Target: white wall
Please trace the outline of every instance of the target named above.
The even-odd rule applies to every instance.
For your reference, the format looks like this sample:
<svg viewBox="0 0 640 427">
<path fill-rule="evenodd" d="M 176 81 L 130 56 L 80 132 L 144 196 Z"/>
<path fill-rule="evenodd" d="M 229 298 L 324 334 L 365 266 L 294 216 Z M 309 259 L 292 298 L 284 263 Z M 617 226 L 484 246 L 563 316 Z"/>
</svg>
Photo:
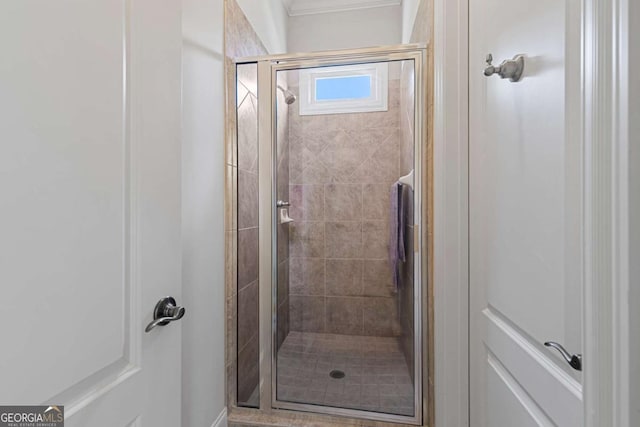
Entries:
<svg viewBox="0 0 640 427">
<path fill-rule="evenodd" d="M 265 47 L 270 54 L 287 53 L 288 14 L 286 9 L 281 0 L 237 0 L 237 2 L 252 26 L 257 35 L 259 36 Z"/>
<path fill-rule="evenodd" d="M 419 6 L 422 0 L 403 0 L 402 5 L 402 43 L 409 43 L 411 36 L 415 20 Z"/>
<path fill-rule="evenodd" d="M 389 6 L 341 12 L 296 16 L 289 17 L 288 46 L 289 52 L 304 52 L 401 44 L 402 6 Z"/>
<path fill-rule="evenodd" d="M 224 227 L 223 223 L 224 167 L 224 150 L 223 0 L 183 0 L 183 166 L 183 207 L 182 211 L 183 225 L 183 292 L 182 301 L 187 311 L 183 319 L 182 396 L 182 427 L 210 427 L 225 409 L 224 330 Z"/>
</svg>

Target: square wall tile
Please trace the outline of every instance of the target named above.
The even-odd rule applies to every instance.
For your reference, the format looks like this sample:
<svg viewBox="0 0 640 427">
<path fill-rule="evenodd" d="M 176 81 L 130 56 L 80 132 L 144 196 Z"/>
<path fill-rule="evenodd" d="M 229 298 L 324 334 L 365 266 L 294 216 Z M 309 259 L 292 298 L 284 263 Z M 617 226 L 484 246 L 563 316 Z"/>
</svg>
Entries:
<svg viewBox="0 0 640 427">
<path fill-rule="evenodd" d="M 290 329 L 294 331 L 309 332 L 325 332 L 325 297 L 321 296 L 302 296 L 290 295 L 289 299 L 290 313 Z"/>
<path fill-rule="evenodd" d="M 290 205 L 289 212 L 292 219 L 299 221 L 320 221 L 324 219 L 324 185 L 290 185 L 289 190 L 289 199 Z"/>
<path fill-rule="evenodd" d="M 392 183 L 398 180 L 400 176 L 399 171 L 399 135 L 396 131 L 393 136 L 389 137 L 380 147 L 377 151 L 359 166 L 352 175 L 352 180 L 357 180 L 362 183 Z"/>
<path fill-rule="evenodd" d="M 364 291 L 364 296 L 383 296 L 390 297 L 394 296 L 394 290 L 392 272 L 390 264 L 388 260 L 364 260 L 364 275 L 363 279 Z"/>
<path fill-rule="evenodd" d="M 376 297 L 364 298 L 364 334 L 372 336 L 400 336 L 400 328 L 397 309 L 397 304 L 394 298 Z"/>
<path fill-rule="evenodd" d="M 327 332 L 331 333 L 351 335 L 359 335 L 363 333 L 363 298 L 339 297 L 327 297 Z"/>
<path fill-rule="evenodd" d="M 339 131 L 334 133 L 332 132 L 327 134 L 328 143 L 323 151 L 317 155 L 319 161 L 328 168 L 329 173 L 333 176 L 344 176 L 350 174 L 363 160 L 362 151 L 366 148 L 365 141 L 358 138 L 353 138 L 344 131 Z"/>
<path fill-rule="evenodd" d="M 358 221 L 356 222 L 325 222 L 326 242 L 325 254 L 327 258 L 362 258 L 363 254 L 362 223 Z"/>
<path fill-rule="evenodd" d="M 386 184 L 370 184 L 363 184 L 363 219 L 368 220 L 383 220 L 388 221 L 390 217 L 391 201 L 391 186 Z"/>
<path fill-rule="evenodd" d="M 361 296 L 363 292 L 363 260 L 355 259 L 326 259 L 326 289 L 327 295 L 340 296 Z"/>
<path fill-rule="evenodd" d="M 289 224 L 290 242 L 290 257 L 323 257 L 325 252 L 325 230 L 324 223 L 320 222 L 294 222 Z"/>
<path fill-rule="evenodd" d="M 363 221 L 362 228 L 364 251 L 363 255 L 365 259 L 388 259 L 389 243 L 389 237 L 390 233 L 389 229 L 389 225 L 387 221 Z"/>
<path fill-rule="evenodd" d="M 290 295 L 306 295 L 325 296 L 325 271 L 324 258 L 290 258 L 290 273 L 289 277 L 290 283 Z"/>
<path fill-rule="evenodd" d="M 324 196 L 325 218 L 328 221 L 351 220 L 362 220 L 363 204 L 362 186 L 359 184 L 330 184 L 325 186 Z"/>
</svg>

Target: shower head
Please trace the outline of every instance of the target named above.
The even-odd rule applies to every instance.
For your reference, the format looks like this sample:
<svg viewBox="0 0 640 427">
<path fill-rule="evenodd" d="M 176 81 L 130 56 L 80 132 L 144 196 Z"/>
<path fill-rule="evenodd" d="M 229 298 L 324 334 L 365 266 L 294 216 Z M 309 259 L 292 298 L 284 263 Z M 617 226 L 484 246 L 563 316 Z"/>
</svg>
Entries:
<svg viewBox="0 0 640 427">
<path fill-rule="evenodd" d="M 280 89 L 283 93 L 285 100 L 285 104 L 289 105 L 293 104 L 296 100 L 297 99 L 295 95 L 295 94 L 279 85 L 277 85 L 278 89 Z"/>
<path fill-rule="evenodd" d="M 290 92 L 285 92 L 285 102 L 288 106 L 289 105 L 293 104 L 296 100 L 296 96 Z"/>
</svg>

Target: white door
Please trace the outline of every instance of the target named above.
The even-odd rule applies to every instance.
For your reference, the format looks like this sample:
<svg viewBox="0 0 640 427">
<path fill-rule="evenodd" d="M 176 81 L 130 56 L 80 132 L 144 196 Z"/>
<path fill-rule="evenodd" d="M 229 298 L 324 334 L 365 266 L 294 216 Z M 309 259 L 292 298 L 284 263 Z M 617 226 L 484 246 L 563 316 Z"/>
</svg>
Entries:
<svg viewBox="0 0 640 427">
<path fill-rule="evenodd" d="M 180 367 L 181 327 L 178 321 L 144 334 L 157 301 L 168 294 L 180 301 L 180 78 L 181 21 L 179 0 L 61 0 L 55 1 L 9 0 L 0 2 L 0 284 L 2 304 L 0 367 L 0 405 L 64 404 L 67 427 L 180 426 Z"/>
<path fill-rule="evenodd" d="M 502 427 L 548 426 L 575 427 L 583 425 L 582 375 L 565 361 L 556 350 L 543 346 L 546 341 L 556 341 L 572 354 L 582 353 L 581 240 L 582 214 L 581 208 L 580 87 L 579 1 L 571 0 L 470 0 L 470 213 L 470 314 L 471 426 Z M 485 58 L 491 52 L 495 65 L 518 54 L 526 55 L 523 79 L 515 83 L 497 76 L 484 77 Z"/>
</svg>

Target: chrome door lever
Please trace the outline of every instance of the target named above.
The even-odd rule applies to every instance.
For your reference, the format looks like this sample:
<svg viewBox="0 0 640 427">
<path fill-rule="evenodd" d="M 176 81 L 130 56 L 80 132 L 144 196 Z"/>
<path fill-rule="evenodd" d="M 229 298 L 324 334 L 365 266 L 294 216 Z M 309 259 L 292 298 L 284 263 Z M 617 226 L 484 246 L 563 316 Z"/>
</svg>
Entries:
<svg viewBox="0 0 640 427">
<path fill-rule="evenodd" d="M 290 202 L 281 200 L 278 200 L 276 203 L 276 207 L 279 208 L 288 207 L 290 206 Z"/>
<path fill-rule="evenodd" d="M 563 357 L 572 368 L 578 371 L 582 371 L 582 355 L 578 354 L 576 355 L 572 355 L 564 349 L 564 347 L 558 343 L 550 341 L 544 343 L 545 346 L 554 348 L 560 352 Z"/>
<path fill-rule="evenodd" d="M 164 297 L 156 305 L 154 311 L 154 320 L 145 328 L 145 332 L 148 333 L 157 326 L 163 326 L 173 321 L 181 319 L 185 313 L 185 308 L 177 306 L 174 297 Z"/>
<path fill-rule="evenodd" d="M 484 70 L 484 75 L 488 77 L 497 73 L 502 78 L 508 78 L 512 82 L 516 82 L 521 79 L 524 67 L 524 55 L 516 55 L 510 60 L 505 60 L 498 66 L 492 65 L 493 58 L 491 53 L 489 53 L 486 58 L 487 67 Z"/>
</svg>

